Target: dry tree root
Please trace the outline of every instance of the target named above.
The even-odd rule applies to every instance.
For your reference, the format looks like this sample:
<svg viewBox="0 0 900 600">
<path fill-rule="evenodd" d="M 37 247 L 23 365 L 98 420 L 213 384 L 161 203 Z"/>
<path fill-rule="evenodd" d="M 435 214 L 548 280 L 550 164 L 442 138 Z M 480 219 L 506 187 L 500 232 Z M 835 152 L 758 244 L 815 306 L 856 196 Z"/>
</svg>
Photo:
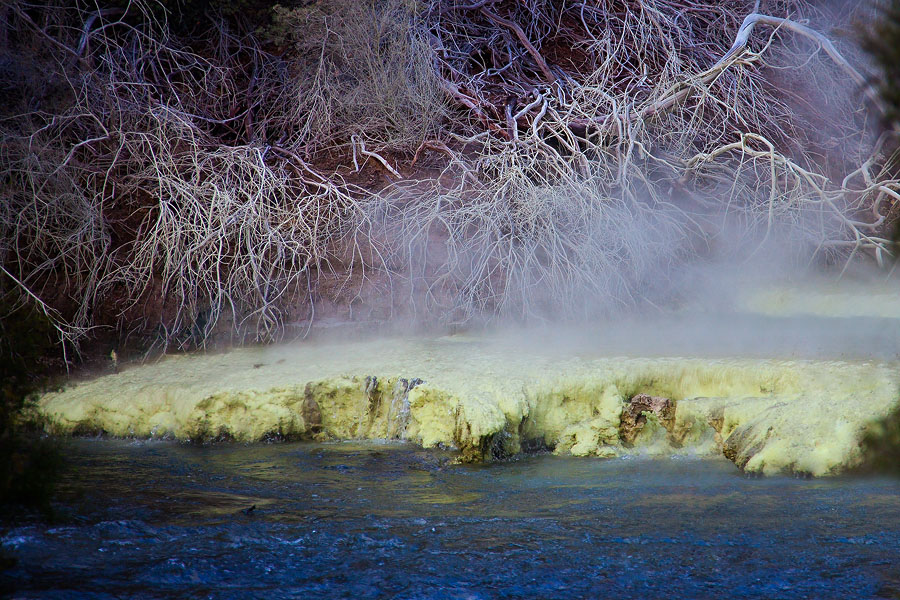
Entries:
<svg viewBox="0 0 900 600">
<path fill-rule="evenodd" d="M 890 252 L 884 230 L 900 211 L 900 186 L 887 161 L 897 144 L 893 131 L 873 140 L 867 112 L 881 109 L 847 49 L 814 28 L 818 13 L 803 0 L 771 0 L 763 6 L 744 0 L 625 0 L 621 2 L 551 2 L 547 0 L 449 0 L 362 2 L 319 0 L 291 10 L 278 7 L 269 45 L 220 23 L 203 40 L 178 40 L 153 8 L 139 0 L 122 10 L 65 3 L 43 6 L 17 1 L 0 11 L 3 80 L 18 100 L 0 113 L 0 263 L 20 294 L 47 308 L 64 339 L 75 340 L 97 325 L 157 335 L 160 344 L 203 345 L 213 331 L 229 331 L 237 339 L 278 339 L 287 321 L 312 318 L 322 279 L 334 280 L 345 301 L 369 282 L 416 315 L 456 322 L 500 316 L 526 319 L 592 315 L 615 306 L 652 302 L 666 268 L 690 259 L 726 216 L 762 240 L 785 234 L 808 253 L 846 262 L 862 254 L 884 263 Z M 837 99 L 827 114 L 805 108 L 807 84 L 818 79 L 837 89 L 859 87 L 866 97 Z M 427 181 L 405 178 L 414 169 L 428 169 Z M 831 138 L 841 140 L 840 153 L 829 148 Z"/>
<path fill-rule="evenodd" d="M 466 4 L 432 1 L 425 21 L 447 97 L 472 118 L 469 130 L 449 130 L 443 139 L 422 146 L 451 157 L 447 167 L 457 175 L 436 181 L 428 192 L 402 182 L 368 206 L 367 215 L 396 279 L 406 277 L 404 306 L 452 321 L 501 315 L 522 318 L 584 316 L 615 305 L 637 303 L 653 298 L 648 283 L 695 251 L 688 238 L 709 236 L 727 213 L 757 246 L 785 235 L 797 251 L 847 262 L 864 253 L 883 265 L 891 249 L 884 223 L 895 210 L 900 181 L 886 169 L 895 140 L 890 133 L 872 143 L 866 113 L 871 107 L 877 116 L 882 105 L 850 60 L 824 35 L 798 19 L 814 10 L 802 3 L 768 3 L 767 10 L 784 16 L 759 13 L 759 4 L 638 0 L 611 4 L 497 1 Z M 775 69 L 791 69 L 792 77 L 863 92 L 865 103 L 850 93 L 833 115 L 817 115 L 819 127 L 848 146 L 835 154 L 843 172 L 823 167 L 821 143 L 804 130 L 804 118 L 788 100 L 794 92 L 770 78 Z M 803 64 L 792 66 L 789 53 L 803 53 Z M 819 48 L 828 59 L 814 61 Z"/>
<path fill-rule="evenodd" d="M 296 124 L 291 98 L 297 87 L 282 60 L 264 51 L 253 37 L 239 37 L 223 26 L 201 45 L 220 54 L 198 53 L 170 35 L 141 2 L 135 2 L 124 11 L 90 11 L 60 4 L 42 10 L 26 3 L 13 3 L 2 26 L 16 30 L 15 47 L 50 71 L 54 90 L 39 89 L 40 82 L 27 82 L 33 93 L 0 121 L 3 133 L 2 161 L 3 201 L 0 211 L 0 264 L 16 282 L 20 291 L 51 311 L 61 336 L 74 341 L 94 325 L 107 324 L 124 334 L 136 329 L 155 337 L 162 346 L 203 344 L 220 321 L 229 321 L 237 339 L 273 339 L 280 334 L 293 306 L 308 307 L 317 276 L 328 271 L 345 237 L 344 223 L 365 193 L 334 174 L 323 174 L 309 163 L 303 143 L 290 138 Z M 26 110 L 42 94 L 53 110 Z M 49 39 L 54 43 L 41 52 L 30 45 Z"/>
</svg>

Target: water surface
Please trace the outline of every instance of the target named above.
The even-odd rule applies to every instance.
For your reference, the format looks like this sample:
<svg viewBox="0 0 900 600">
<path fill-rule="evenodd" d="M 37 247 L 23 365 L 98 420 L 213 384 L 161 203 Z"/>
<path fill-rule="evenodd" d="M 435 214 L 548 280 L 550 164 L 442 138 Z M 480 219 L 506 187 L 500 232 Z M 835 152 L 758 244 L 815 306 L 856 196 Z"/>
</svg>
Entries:
<svg viewBox="0 0 900 600">
<path fill-rule="evenodd" d="M 452 465 L 452 455 L 400 445 L 350 443 L 192 446 L 162 441 L 71 440 L 66 450 L 74 466 L 62 484 L 57 523 L 3 522 L 2 551 L 19 559 L 17 567 L 0 574 L 0 590 L 21 598 L 655 598 L 900 598 L 900 480 L 847 478 L 808 480 L 785 478 L 748 479 L 725 460 L 627 458 L 610 460 L 537 456 L 481 466 Z"/>
</svg>

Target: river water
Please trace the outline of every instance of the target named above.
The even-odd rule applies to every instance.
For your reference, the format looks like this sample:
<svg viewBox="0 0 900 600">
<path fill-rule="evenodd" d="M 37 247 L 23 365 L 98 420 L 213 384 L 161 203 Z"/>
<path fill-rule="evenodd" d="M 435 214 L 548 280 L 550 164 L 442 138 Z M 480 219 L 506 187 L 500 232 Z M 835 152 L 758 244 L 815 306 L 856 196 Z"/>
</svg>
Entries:
<svg viewBox="0 0 900 600">
<path fill-rule="evenodd" d="M 172 442 L 74 439 L 65 443 L 71 467 L 62 484 L 55 523 L 2 519 L 2 553 L 15 557 L 18 565 L 0 574 L 0 591 L 16 598 L 647 598 L 900 598 L 900 480 L 848 477 L 827 479 L 745 478 L 726 460 L 622 458 L 609 460 L 535 455 L 488 465 L 453 465 L 451 454 L 398 444 L 230 444 L 199 447 Z"/>
</svg>

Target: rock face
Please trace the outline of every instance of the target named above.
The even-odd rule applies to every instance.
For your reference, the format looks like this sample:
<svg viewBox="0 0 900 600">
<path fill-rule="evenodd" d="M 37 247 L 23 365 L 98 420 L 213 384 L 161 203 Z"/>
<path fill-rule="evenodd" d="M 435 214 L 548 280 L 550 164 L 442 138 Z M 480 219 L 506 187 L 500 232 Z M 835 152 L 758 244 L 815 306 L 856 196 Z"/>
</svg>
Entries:
<svg viewBox="0 0 900 600">
<path fill-rule="evenodd" d="M 548 448 L 559 454 L 606 457 L 627 454 L 724 455 L 746 471 L 766 473 L 799 472 L 823 476 L 854 466 L 861 460 L 860 441 L 869 424 L 891 413 L 899 402 L 900 366 L 897 362 L 680 358 L 617 358 L 554 346 L 528 338 L 453 337 L 425 340 L 386 339 L 243 349 L 227 353 L 171 356 L 155 364 L 131 367 L 45 395 L 38 404 L 56 433 L 105 432 L 113 436 L 164 437 L 190 440 L 333 439 L 407 440 L 426 447 L 441 446 L 458 449 L 461 461 L 480 461 L 509 456 L 530 448 Z"/>
<path fill-rule="evenodd" d="M 642 393 L 634 396 L 625 406 L 622 412 L 619 430 L 623 443 L 631 447 L 647 422 L 648 415 L 654 415 L 667 431 L 671 430 L 675 420 L 675 404 L 671 399 Z"/>
</svg>

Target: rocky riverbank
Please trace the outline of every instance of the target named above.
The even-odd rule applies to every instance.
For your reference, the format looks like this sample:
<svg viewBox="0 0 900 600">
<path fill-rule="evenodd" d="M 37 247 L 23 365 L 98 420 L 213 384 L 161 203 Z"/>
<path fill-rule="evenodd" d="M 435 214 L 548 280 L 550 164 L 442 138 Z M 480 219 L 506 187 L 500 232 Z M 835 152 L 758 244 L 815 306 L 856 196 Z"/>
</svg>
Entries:
<svg viewBox="0 0 900 600">
<path fill-rule="evenodd" d="M 900 365 L 894 360 L 755 359 L 745 358 L 616 357 L 575 344 L 568 347 L 530 336 L 462 335 L 418 340 L 394 338 L 247 348 L 224 353 L 170 356 L 157 363 L 128 368 L 45 395 L 38 404 L 56 433 L 105 433 L 113 436 L 164 437 L 196 441 L 227 439 L 248 442 L 269 439 L 402 439 L 427 447 L 440 446 L 458 449 L 461 461 L 492 460 L 540 447 L 565 455 L 613 457 L 628 454 L 723 454 L 745 471 L 763 473 L 794 472 L 819 476 L 839 473 L 861 461 L 860 440 L 871 423 L 889 414 L 898 404 Z"/>
</svg>

